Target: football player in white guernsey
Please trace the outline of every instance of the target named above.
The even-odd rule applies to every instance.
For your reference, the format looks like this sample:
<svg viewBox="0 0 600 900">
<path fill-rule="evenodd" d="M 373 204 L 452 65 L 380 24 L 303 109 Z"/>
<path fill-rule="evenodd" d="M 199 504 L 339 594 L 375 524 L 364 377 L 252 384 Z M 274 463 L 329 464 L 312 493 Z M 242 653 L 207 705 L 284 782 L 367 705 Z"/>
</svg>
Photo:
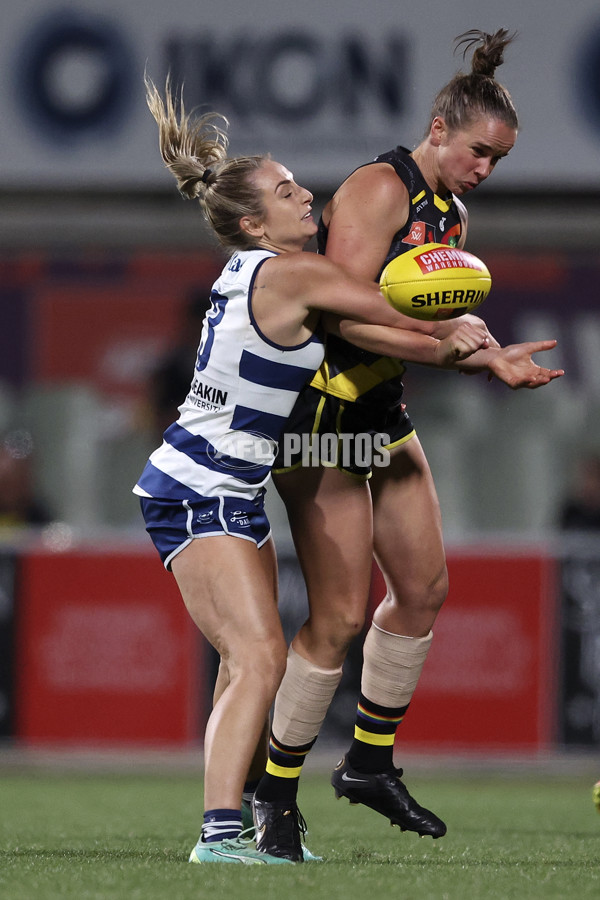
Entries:
<svg viewBox="0 0 600 900">
<path fill-rule="evenodd" d="M 194 118 L 176 106 L 168 85 L 164 102 L 151 80 L 146 81 L 148 105 L 158 124 L 161 155 L 185 197 L 198 199 L 206 218 L 222 245 L 234 252 L 214 286 L 188 394 L 177 421 L 165 431 L 163 444 L 152 454 L 134 490 L 140 497 L 146 526 L 166 567 L 173 573 L 191 618 L 220 655 L 221 663 L 205 737 L 204 825 L 189 860 L 196 863 L 290 864 L 303 861 L 299 813 L 294 808 L 289 843 L 271 848 L 265 844 L 265 826 L 258 821 L 256 850 L 241 832 L 242 789 L 286 664 L 287 649 L 277 609 L 277 573 L 275 552 L 262 497 L 285 421 L 304 382 L 313 375 L 323 359 L 322 313 L 332 314 L 327 328 L 341 329 L 348 316 L 364 325 L 363 339 L 374 341 L 379 351 L 440 366 L 454 366 L 475 352 L 486 353 L 490 338 L 484 323 L 473 317 L 438 326 L 407 319 L 384 302 L 376 285 L 355 279 L 326 258 L 301 251 L 317 229 L 311 213 L 312 193 L 298 185 L 286 167 L 268 157 L 227 158 L 227 136 L 215 115 Z"/>
</svg>

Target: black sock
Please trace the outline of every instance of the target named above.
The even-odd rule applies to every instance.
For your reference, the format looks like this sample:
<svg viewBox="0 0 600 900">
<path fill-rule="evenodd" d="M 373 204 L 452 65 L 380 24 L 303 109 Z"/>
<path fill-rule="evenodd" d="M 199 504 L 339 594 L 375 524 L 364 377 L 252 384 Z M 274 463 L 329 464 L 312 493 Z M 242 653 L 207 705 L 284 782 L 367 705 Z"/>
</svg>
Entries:
<svg viewBox="0 0 600 900">
<path fill-rule="evenodd" d="M 353 741 L 347 755 L 347 759 L 350 766 L 360 772 L 367 774 L 389 771 L 393 768 L 393 753 L 396 729 L 405 715 L 408 705 L 400 708 L 392 708 L 381 706 L 370 701 L 361 693 L 358 704 Z"/>
<path fill-rule="evenodd" d="M 293 747 L 284 745 L 276 740 L 271 732 L 269 743 L 269 751 L 265 774 L 260 781 L 255 793 L 255 797 L 260 800 L 267 801 L 282 800 L 292 802 L 296 799 L 302 765 L 308 753 L 314 744 L 317 738 L 305 745 Z"/>
</svg>

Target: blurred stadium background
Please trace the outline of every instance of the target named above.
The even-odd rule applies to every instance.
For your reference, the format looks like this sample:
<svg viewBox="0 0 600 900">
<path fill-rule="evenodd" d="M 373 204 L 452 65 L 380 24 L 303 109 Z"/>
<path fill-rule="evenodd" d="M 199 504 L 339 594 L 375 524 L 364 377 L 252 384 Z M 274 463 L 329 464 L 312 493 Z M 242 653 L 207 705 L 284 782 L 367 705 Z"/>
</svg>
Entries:
<svg viewBox="0 0 600 900">
<path fill-rule="evenodd" d="M 595 0 L 582 0 L 550 13 L 544 0 L 505 0 L 501 9 L 487 0 L 429 1 L 425 7 L 382 0 L 359 2 L 192 0 L 101 1 L 7 0 L 0 37 L 2 148 L 0 155 L 0 524 L 0 734 L 10 746 L 194 745 L 202 729 L 214 659 L 191 632 L 172 585 L 151 551 L 130 489 L 179 397 L 178 361 L 193 361 L 202 306 L 223 258 L 204 230 L 198 208 L 180 199 L 158 156 L 156 129 L 144 103 L 143 69 L 160 85 L 169 69 L 185 86 L 186 101 L 229 116 L 233 153 L 270 151 L 315 193 L 317 210 L 349 170 L 399 142 L 412 147 L 420 140 L 434 94 L 463 63 L 452 51 L 454 37 L 471 28 L 520 32 L 497 76 L 512 92 L 523 125 L 517 145 L 487 183 L 466 201 L 471 215 L 468 248 L 486 260 L 495 284 L 482 313 L 501 343 L 543 338 L 560 340 L 543 364 L 566 368 L 565 378 L 538 391 L 512 393 L 499 384 L 411 367 L 405 379 L 407 402 L 434 471 L 443 511 L 453 585 L 412 721 L 405 724 L 407 739 L 428 750 L 540 751 L 594 748 L 600 739 L 600 532 L 560 529 L 561 515 L 586 459 L 600 455 L 600 154 L 600 11 Z M 282 613 L 290 633 L 302 618 L 305 600 L 281 507 L 273 490 L 269 499 L 281 561 Z M 328 723 L 332 738 L 349 728 L 356 687 L 358 647 Z M 584 497 L 592 506 L 593 486 L 588 481 Z M 373 602 L 382 587 L 374 572 Z"/>
</svg>

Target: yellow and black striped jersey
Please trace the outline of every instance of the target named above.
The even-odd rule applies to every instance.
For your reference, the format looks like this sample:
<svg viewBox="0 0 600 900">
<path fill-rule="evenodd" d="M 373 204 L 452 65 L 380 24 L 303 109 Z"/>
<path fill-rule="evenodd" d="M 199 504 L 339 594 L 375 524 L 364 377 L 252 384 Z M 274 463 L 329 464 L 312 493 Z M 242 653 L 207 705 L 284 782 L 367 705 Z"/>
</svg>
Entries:
<svg viewBox="0 0 600 900">
<path fill-rule="evenodd" d="M 379 156 L 366 165 L 377 163 L 389 163 L 407 188 L 410 199 L 410 214 L 403 228 L 395 234 L 380 270 L 380 273 L 389 261 L 412 247 L 431 242 L 457 246 L 460 242 L 463 220 L 459 203 L 452 194 L 441 198 L 429 187 L 407 149 L 400 146 Z M 315 388 L 350 402 L 366 403 L 398 400 L 403 390 L 401 378 L 405 368 L 401 360 L 384 357 L 359 348 L 334 335 L 328 335 L 324 362 L 310 383 Z M 326 253 L 327 229 L 321 219 L 317 237 L 319 253 Z"/>
</svg>

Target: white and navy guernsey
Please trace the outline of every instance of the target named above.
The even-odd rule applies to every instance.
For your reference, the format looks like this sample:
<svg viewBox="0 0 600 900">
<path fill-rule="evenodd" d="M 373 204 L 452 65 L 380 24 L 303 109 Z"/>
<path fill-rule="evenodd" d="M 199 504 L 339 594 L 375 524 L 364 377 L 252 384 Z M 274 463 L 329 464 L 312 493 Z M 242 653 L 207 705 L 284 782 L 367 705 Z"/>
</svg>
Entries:
<svg viewBox="0 0 600 900">
<path fill-rule="evenodd" d="M 254 318 L 251 301 L 254 282 L 260 266 L 276 253 L 260 249 L 234 253 L 212 288 L 210 309 L 204 321 L 193 378 L 188 396 L 180 407 L 178 420 L 165 431 L 162 444 L 151 456 L 134 490 L 138 496 L 178 501 L 193 500 L 197 497 L 235 496 L 256 497 L 268 480 L 282 431 L 300 389 L 319 367 L 324 357 L 323 339 L 317 333 L 304 343 L 290 347 L 278 345 L 262 334 Z"/>
</svg>

